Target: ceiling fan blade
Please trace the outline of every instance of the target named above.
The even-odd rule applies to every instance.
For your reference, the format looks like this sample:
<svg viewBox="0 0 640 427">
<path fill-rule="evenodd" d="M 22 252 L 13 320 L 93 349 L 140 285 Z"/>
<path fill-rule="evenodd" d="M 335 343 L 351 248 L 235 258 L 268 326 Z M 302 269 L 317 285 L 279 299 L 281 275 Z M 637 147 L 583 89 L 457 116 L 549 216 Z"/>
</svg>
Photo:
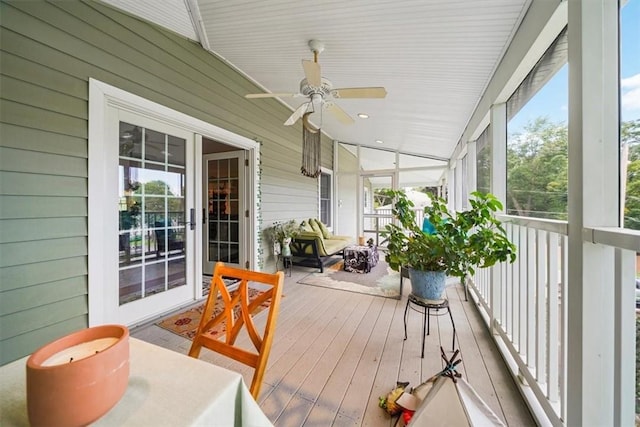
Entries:
<svg viewBox="0 0 640 427">
<path fill-rule="evenodd" d="M 356 88 L 341 88 L 332 90 L 331 93 L 334 98 L 385 98 L 387 94 L 385 87 L 358 87 Z"/>
<path fill-rule="evenodd" d="M 284 125 L 288 126 L 292 125 L 303 116 L 309 106 L 310 102 L 305 102 L 297 108 L 289 118 L 285 121 Z"/>
<path fill-rule="evenodd" d="M 325 102 L 324 106 L 326 110 L 333 114 L 335 118 L 344 124 L 354 124 L 354 119 L 349 116 L 343 109 L 336 104 L 332 102 Z"/>
<path fill-rule="evenodd" d="M 294 93 L 257 93 L 253 94 L 247 94 L 246 93 L 245 98 L 250 99 L 267 98 L 284 97 L 295 97 L 299 95 L 300 94 Z"/>
<path fill-rule="evenodd" d="M 312 86 L 319 87 L 321 86 L 321 69 L 319 63 L 309 60 L 302 60 L 302 64 L 304 71 L 304 73 L 308 83 Z"/>
</svg>

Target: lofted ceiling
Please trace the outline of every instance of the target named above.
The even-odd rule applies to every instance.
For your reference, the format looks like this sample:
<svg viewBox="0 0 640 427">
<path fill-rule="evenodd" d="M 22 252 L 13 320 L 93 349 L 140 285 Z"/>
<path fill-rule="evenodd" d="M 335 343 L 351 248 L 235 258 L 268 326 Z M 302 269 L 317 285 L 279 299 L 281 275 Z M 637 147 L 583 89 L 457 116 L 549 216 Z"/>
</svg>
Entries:
<svg viewBox="0 0 640 427">
<path fill-rule="evenodd" d="M 445 159 L 451 156 L 481 96 L 527 10 L 531 0 L 283 0 L 102 0 L 107 3 L 195 40 L 242 72 L 267 92 L 297 92 L 304 74 L 301 59 L 314 59 L 307 42 L 312 39 L 323 41 L 325 47 L 319 58 L 323 75 L 336 87 L 384 86 L 387 92 L 385 99 L 340 99 L 335 102 L 356 121 L 351 125 L 342 124 L 326 111 L 320 116 L 316 112 L 310 119 L 331 138 L 343 142 Z M 305 98 L 281 98 L 293 110 L 304 102 Z M 358 118 L 359 113 L 369 114 L 369 119 Z"/>
</svg>

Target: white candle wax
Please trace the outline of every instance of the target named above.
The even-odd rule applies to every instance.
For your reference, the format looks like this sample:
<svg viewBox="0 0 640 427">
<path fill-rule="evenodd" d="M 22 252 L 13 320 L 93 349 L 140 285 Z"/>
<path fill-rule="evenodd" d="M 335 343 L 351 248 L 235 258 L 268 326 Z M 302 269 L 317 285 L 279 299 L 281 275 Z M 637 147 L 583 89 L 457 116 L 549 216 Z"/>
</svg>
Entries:
<svg viewBox="0 0 640 427">
<path fill-rule="evenodd" d="M 44 361 L 41 366 L 54 366 L 77 361 L 85 358 L 103 350 L 104 350 L 117 342 L 119 338 L 113 337 L 107 337 L 85 342 L 64 349 L 59 352 L 54 354 Z"/>
</svg>

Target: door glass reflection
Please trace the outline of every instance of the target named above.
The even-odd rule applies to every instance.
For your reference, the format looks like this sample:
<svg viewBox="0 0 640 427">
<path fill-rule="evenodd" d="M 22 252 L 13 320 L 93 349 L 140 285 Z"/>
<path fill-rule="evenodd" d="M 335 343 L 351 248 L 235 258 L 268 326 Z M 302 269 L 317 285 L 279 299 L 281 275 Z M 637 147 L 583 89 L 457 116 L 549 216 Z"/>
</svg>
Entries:
<svg viewBox="0 0 640 427">
<path fill-rule="evenodd" d="M 208 247 L 207 259 L 211 262 L 221 261 L 235 264 L 239 263 L 239 217 L 240 213 L 239 196 L 239 158 L 234 158 L 207 160 L 208 226 Z"/>
<path fill-rule="evenodd" d="M 119 292 L 121 305 L 172 289 L 186 284 L 185 251 L 186 246 L 185 153 L 186 143 L 184 139 L 130 124 L 120 122 L 119 195 Z"/>
</svg>

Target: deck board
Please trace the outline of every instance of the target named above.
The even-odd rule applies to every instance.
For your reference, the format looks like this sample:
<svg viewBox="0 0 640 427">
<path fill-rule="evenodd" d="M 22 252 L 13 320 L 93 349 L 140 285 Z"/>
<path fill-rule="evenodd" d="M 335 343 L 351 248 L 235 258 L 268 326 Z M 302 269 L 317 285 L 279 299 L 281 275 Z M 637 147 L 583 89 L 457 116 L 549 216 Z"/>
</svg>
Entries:
<svg viewBox="0 0 640 427">
<path fill-rule="evenodd" d="M 439 371 L 443 366 L 440 356 L 441 344 L 450 357 L 452 329 L 448 315 L 431 318 L 431 334 L 425 338 L 425 359 L 420 358 L 422 315 L 414 311 L 409 313 L 407 326 L 408 340 L 404 340 L 404 312 L 409 289 L 406 282 L 402 300 L 396 300 L 299 284 L 297 280 L 309 273 L 310 269 L 295 267 L 291 277 L 286 277 L 284 292 L 276 333 L 259 401 L 261 408 L 276 426 L 353 426 L 392 427 L 396 421 L 378 407 L 378 399 L 395 387 L 396 381 L 409 381 L 411 388 L 418 385 Z M 457 334 L 456 347 L 460 349 L 463 361 L 460 371 L 492 409 L 509 426 L 531 426 L 535 424 L 472 300 L 465 302 L 463 288 L 453 285 L 447 289 Z M 132 329 L 132 336 L 186 354 L 191 342 L 152 324 Z M 241 372 L 249 384 L 253 371 L 249 368 L 204 349 L 201 359 Z"/>
</svg>

